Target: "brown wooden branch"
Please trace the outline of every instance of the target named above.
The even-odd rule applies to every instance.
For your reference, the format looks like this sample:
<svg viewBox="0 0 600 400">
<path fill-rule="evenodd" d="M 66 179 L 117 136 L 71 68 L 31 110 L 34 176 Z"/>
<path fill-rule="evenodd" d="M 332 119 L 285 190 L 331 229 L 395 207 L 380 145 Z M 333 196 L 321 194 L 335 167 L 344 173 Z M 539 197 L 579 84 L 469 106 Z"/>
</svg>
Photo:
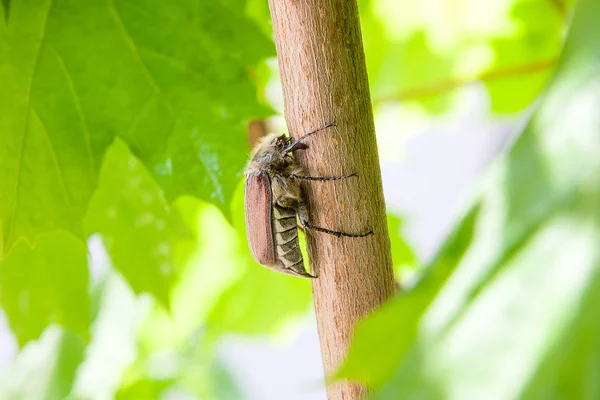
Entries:
<svg viewBox="0 0 600 400">
<path fill-rule="evenodd" d="M 318 232 L 308 232 L 307 239 L 309 258 L 312 271 L 320 276 L 313 281 L 314 301 L 325 373 L 331 375 L 344 360 L 356 322 L 394 294 L 394 285 L 392 264 L 373 117 L 357 8 L 356 0 L 269 0 L 283 91 L 286 120 L 290 132 L 296 137 L 334 121 L 336 125 L 310 137 L 306 142 L 310 147 L 297 155 L 299 160 L 311 176 L 330 176 L 356 172 L 359 176 L 332 182 L 307 182 L 304 187 L 308 201 L 310 221 L 315 225 L 348 232 L 361 232 L 373 228 L 374 235 L 363 238 L 339 238 Z M 358 384 L 343 382 L 327 386 L 329 399 L 359 399 L 366 393 L 366 388 Z"/>
<path fill-rule="evenodd" d="M 398 101 L 402 102 L 418 100 L 428 97 L 445 93 L 476 82 L 488 82 L 540 72 L 548 69 L 554 66 L 556 62 L 556 58 L 551 58 L 522 65 L 487 71 L 478 75 L 456 78 L 451 78 L 430 84 L 409 89 L 393 95 L 381 96 L 375 99 L 376 102 L 381 102 Z"/>
</svg>

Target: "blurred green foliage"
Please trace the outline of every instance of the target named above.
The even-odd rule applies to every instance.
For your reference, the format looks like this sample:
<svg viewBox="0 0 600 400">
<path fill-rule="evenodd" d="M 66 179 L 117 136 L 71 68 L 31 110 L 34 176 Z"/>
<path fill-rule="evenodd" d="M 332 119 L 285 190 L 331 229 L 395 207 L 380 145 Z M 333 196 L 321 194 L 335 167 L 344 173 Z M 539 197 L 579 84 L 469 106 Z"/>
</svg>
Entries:
<svg viewBox="0 0 600 400">
<path fill-rule="evenodd" d="M 600 397 L 599 375 L 600 319 L 597 311 L 600 257 L 600 184 L 600 143 L 597 107 L 600 103 L 599 80 L 600 52 L 595 44 L 599 29 L 600 5 L 592 0 L 581 0 L 576 8 L 572 24 L 556 74 L 525 129 L 509 152 L 495 162 L 484 182 L 472 209 L 458 225 L 457 231 L 415 287 L 359 325 L 350 355 L 338 375 L 363 381 L 380 388 L 374 398 L 389 399 L 406 398 L 449 399 L 481 398 L 490 393 L 502 393 L 502 398 L 553 399 L 594 399 Z"/>
<path fill-rule="evenodd" d="M 5 17 L 5 18 L 7 21 L 10 14 L 10 0 L 2 0 L 3 10 Z"/>
<path fill-rule="evenodd" d="M 248 152 L 246 122 L 268 117 L 278 105 L 266 103 L 266 84 L 275 75 L 266 62 L 275 55 L 266 0 L 98 1 L 2 0 L 0 28 L 0 304 L 20 348 L 14 363 L 0 371 L 0 398 L 67 399 L 109 398 L 128 399 L 158 398 L 172 392 L 197 398 L 234 399 L 244 395 L 215 355 L 215 342 L 225 334 L 274 334 L 311 308 L 310 282 L 264 270 L 250 258 L 245 236 L 241 176 Z M 492 170 L 481 195 L 416 286 L 360 326 L 350 359 L 342 373 L 381 386 L 380 397 L 392 398 L 418 390 L 430 397 L 471 394 L 483 384 L 503 385 L 503 371 L 522 374 L 514 393 L 553 398 L 558 390 L 596 394 L 593 371 L 598 323 L 594 310 L 597 228 L 596 139 L 593 135 L 596 55 L 593 23 L 600 15 L 592 0 L 582 0 L 552 87 L 515 147 Z M 558 0 L 439 0 L 428 2 L 361 0 L 359 4 L 374 106 L 392 102 L 412 103 L 433 116 L 451 111 L 461 86 L 483 81 L 494 113 L 520 112 L 538 96 L 557 60 L 571 3 Z M 402 218 L 390 214 L 389 225 L 396 272 L 421 273 L 415 253 L 402 236 Z M 501 360 L 516 361 L 521 368 L 501 368 Z M 518 285 L 517 297 L 503 297 Z M 486 320 L 485 329 L 473 324 Z M 501 347 L 501 354 L 485 353 Z"/>
<path fill-rule="evenodd" d="M 414 269 L 417 265 L 416 257 L 413 251 L 407 243 L 402 238 L 402 232 L 403 222 L 401 218 L 394 214 L 390 213 L 388 216 L 388 230 L 390 235 L 390 239 L 392 251 L 392 258 L 394 262 L 394 266 L 396 270 L 403 268 L 409 268 Z"/>
<path fill-rule="evenodd" d="M 0 377 L 1 393 L 4 399 L 31 399 L 48 400 L 63 399 L 69 394 L 76 375 L 77 368 L 84 358 L 85 345 L 79 336 L 73 333 L 55 326 L 50 326 L 42 335 L 38 341 L 31 344 L 21 351 L 15 362 L 10 376 L 4 374 Z"/>
<path fill-rule="evenodd" d="M 113 263 L 128 281 L 135 292 L 151 292 L 168 307 L 168 298 L 175 272 L 173 264 L 173 244 L 180 239 L 175 231 L 171 228 L 169 207 L 159 186 L 135 156 L 131 154 L 126 144 L 117 138 L 113 144 L 107 149 L 98 180 L 98 188 L 92 197 L 84 223 L 86 233 L 99 233 Z M 140 274 L 139 265 L 145 265 L 144 273 Z"/>
<path fill-rule="evenodd" d="M 21 345 L 38 337 L 49 324 L 58 323 L 78 334 L 84 339 L 88 338 L 88 327 L 90 323 L 90 302 L 87 291 L 88 279 L 85 245 L 69 234 L 61 231 L 41 236 L 36 248 L 32 249 L 25 243 L 20 243 L 2 263 L 0 270 L 0 299 L 4 311 L 11 322 L 12 330 Z"/>
<path fill-rule="evenodd" d="M 560 48 L 565 15 L 549 0 L 494 0 L 482 2 L 477 0 L 441 0 L 426 2 L 382 0 L 361 0 L 360 5 L 366 57 L 375 106 L 388 101 L 417 101 L 429 111 L 435 113 L 446 112 L 453 102 L 455 92 L 451 90 L 483 79 L 489 92 L 493 112 L 504 113 L 519 111 L 531 103 L 539 93 L 545 82 Z"/>
</svg>

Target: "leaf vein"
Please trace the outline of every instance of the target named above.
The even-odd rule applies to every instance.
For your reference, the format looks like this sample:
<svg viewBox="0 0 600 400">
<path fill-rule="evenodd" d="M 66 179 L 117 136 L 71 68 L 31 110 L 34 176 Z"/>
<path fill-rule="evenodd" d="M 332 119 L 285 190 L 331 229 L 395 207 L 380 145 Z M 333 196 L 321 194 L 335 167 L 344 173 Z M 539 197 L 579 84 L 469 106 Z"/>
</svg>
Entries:
<svg viewBox="0 0 600 400">
<path fill-rule="evenodd" d="M 36 73 L 42 48 L 44 46 L 47 29 L 48 20 L 53 6 L 53 0 L 49 0 L 48 10 L 42 26 L 39 45 L 32 64 L 31 76 L 29 80 L 26 95 L 26 103 L 29 107 L 27 112 L 21 141 L 19 159 L 17 167 L 17 175 L 15 181 L 15 191 L 13 207 L 8 228 L 7 236 L 5 240 L 6 243 L 10 243 L 14 230 L 15 223 L 18 210 L 17 206 L 20 193 L 20 183 L 21 179 L 25 144 L 28 130 L 31 111 L 31 94 L 34 77 Z M 10 249 L 5 249 L 5 246 L 3 246 L 2 252 L 7 254 Z"/>
<path fill-rule="evenodd" d="M 179 121 L 177 115 L 168 101 L 164 97 L 164 95 L 149 70 L 141 55 L 140 49 L 131 36 L 126 28 L 118 11 L 115 5 L 115 0 L 108 0 L 108 6 L 115 23 L 120 31 L 131 51 L 142 68 L 142 71 L 146 79 L 158 95 L 159 98 L 167 108 L 171 114 L 175 122 Z M 225 200 L 224 194 L 221 186 L 215 173 L 211 171 L 201 154 L 198 154 L 198 159 L 206 171 L 214 187 L 215 193 L 220 201 L 224 204 Z M 152 52 L 156 54 L 161 54 L 157 52 Z"/>
<path fill-rule="evenodd" d="M 91 137 L 85 116 L 84 117 L 80 99 L 76 91 L 73 79 L 65 64 L 64 59 L 52 45 L 48 43 L 48 47 L 55 56 L 62 71 L 65 76 L 70 91 L 73 97 L 75 103 L 75 107 L 79 115 L 82 128 L 84 135 L 86 145 L 86 149 L 89 159 L 90 177 L 95 178 L 95 166 L 91 144 Z"/>
<path fill-rule="evenodd" d="M 47 129 L 44 123 L 39 114 L 32 105 L 31 107 L 31 113 L 35 116 L 42 126 L 50 152 L 60 180 L 68 206 L 71 207 L 72 203 L 66 184 L 64 177 L 62 173 L 56 152 L 54 148 Z"/>
<path fill-rule="evenodd" d="M 142 116 L 151 103 L 151 101 L 155 94 L 150 94 L 144 101 L 141 106 L 136 113 L 135 117 L 131 119 L 131 124 L 127 130 L 126 137 L 127 139 L 132 141 L 134 145 L 139 146 L 138 140 L 133 133 L 136 126 L 140 121 Z M 167 130 L 167 135 L 169 132 Z"/>
<path fill-rule="evenodd" d="M 146 63 L 144 62 L 138 47 L 126 28 L 118 11 L 114 3 L 115 0 L 108 0 L 108 4 L 111 15 L 112 15 L 116 25 L 121 33 L 132 53 L 135 57 L 142 68 L 142 72 L 148 82 L 156 92 L 161 100 L 172 114 L 175 119 L 176 115 L 170 103 L 165 98 L 157 83 L 148 69 Z"/>
</svg>

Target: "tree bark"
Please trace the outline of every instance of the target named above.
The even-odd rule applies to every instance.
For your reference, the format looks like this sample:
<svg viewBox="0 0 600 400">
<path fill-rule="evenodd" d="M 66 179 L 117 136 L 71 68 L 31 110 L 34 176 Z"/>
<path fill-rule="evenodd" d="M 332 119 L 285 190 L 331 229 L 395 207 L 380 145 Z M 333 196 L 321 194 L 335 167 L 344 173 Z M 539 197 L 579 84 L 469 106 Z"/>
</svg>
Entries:
<svg viewBox="0 0 600 400">
<path fill-rule="evenodd" d="M 339 238 L 318 232 L 306 232 L 310 269 L 320 277 L 313 281 L 314 301 L 325 373 L 329 375 L 335 372 L 345 357 L 355 325 L 359 319 L 393 295 L 394 283 L 390 248 L 371 103 L 356 0 L 269 0 L 284 97 L 285 114 L 290 133 L 296 137 L 332 122 L 338 126 L 326 129 L 306 140 L 310 148 L 298 153 L 298 160 L 311 176 L 330 176 L 358 172 L 358 177 L 326 182 L 309 182 L 304 185 L 312 224 L 336 230 L 355 233 L 373 230 L 374 235 L 363 238 Z M 361 384 L 341 382 L 328 386 L 328 398 L 333 399 L 359 399 L 367 392 Z"/>
</svg>

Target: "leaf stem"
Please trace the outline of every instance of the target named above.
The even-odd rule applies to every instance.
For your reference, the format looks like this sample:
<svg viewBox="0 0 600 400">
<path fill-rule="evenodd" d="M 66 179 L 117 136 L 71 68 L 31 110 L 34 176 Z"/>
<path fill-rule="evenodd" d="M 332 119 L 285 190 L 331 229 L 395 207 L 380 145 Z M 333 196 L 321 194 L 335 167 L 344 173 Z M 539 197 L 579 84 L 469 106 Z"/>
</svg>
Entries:
<svg viewBox="0 0 600 400">
<path fill-rule="evenodd" d="M 445 79 L 434 83 L 416 87 L 394 94 L 380 96 L 375 99 L 376 103 L 396 101 L 403 102 L 419 100 L 423 98 L 442 94 L 476 82 L 489 82 L 543 71 L 548 69 L 555 65 L 556 61 L 556 57 L 555 57 L 526 64 L 487 71 L 477 75 L 462 77 Z"/>
</svg>

